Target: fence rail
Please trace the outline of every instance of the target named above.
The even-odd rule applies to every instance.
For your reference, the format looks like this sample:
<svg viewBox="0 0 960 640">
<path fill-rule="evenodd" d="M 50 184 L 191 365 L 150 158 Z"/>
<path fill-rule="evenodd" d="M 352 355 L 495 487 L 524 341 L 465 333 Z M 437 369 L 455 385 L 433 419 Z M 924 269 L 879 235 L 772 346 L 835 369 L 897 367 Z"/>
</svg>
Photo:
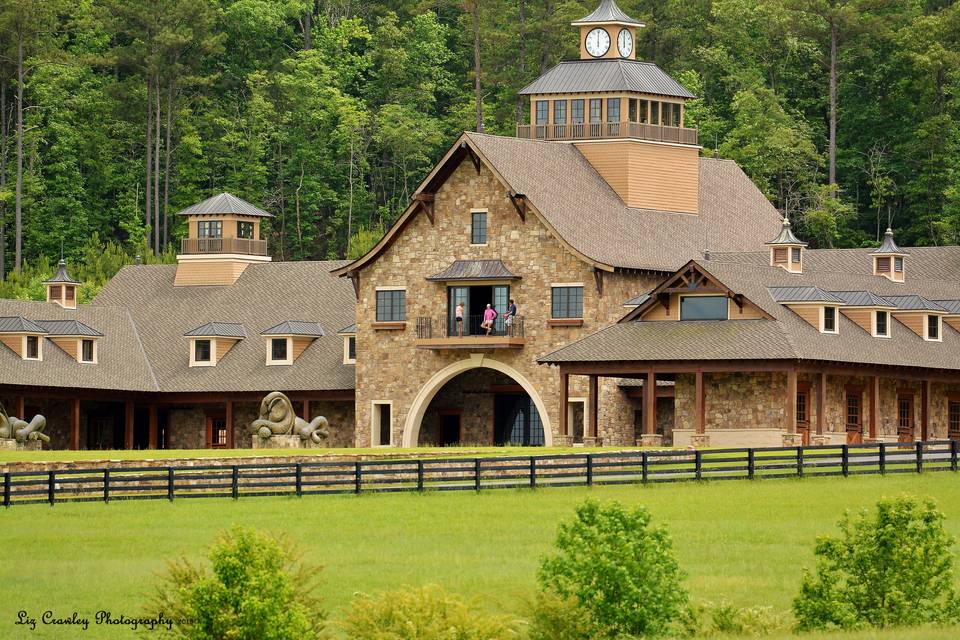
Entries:
<svg viewBox="0 0 960 640">
<path fill-rule="evenodd" d="M 413 459 L 220 465 L 82 469 L 4 472 L 3 477 L 3 507 L 19 504 L 147 499 L 201 498 L 384 492 L 585 486 L 664 482 L 909 473 L 958 470 L 958 444 L 957 440 L 798 447 L 636 451 L 473 458 Z"/>
</svg>

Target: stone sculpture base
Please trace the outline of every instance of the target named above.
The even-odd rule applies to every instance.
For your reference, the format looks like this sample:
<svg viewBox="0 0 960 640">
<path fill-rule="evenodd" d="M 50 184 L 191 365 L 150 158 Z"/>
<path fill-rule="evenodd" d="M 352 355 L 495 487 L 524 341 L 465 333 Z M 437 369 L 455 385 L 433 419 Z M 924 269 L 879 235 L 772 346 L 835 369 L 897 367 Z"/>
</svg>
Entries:
<svg viewBox="0 0 960 640">
<path fill-rule="evenodd" d="M 695 448 L 702 448 L 710 446 L 710 436 L 707 434 L 692 434 L 690 437 L 690 444 Z"/>
<path fill-rule="evenodd" d="M 783 439 L 783 446 L 790 447 L 801 446 L 803 442 L 802 434 L 796 433 L 784 433 L 782 437 Z"/>
<path fill-rule="evenodd" d="M 811 435 L 811 444 L 815 446 L 820 446 L 827 445 L 831 444 L 831 439 L 829 435 Z"/>
<path fill-rule="evenodd" d="M 583 437 L 583 443 L 584 447 L 598 447 L 602 446 L 602 438 L 598 437 Z"/>
<path fill-rule="evenodd" d="M 274 435 L 270 438 L 264 439 L 257 435 L 252 435 L 252 448 L 257 449 L 299 449 L 318 448 L 321 446 L 312 442 L 312 440 L 302 440 L 298 435 Z"/>
<path fill-rule="evenodd" d="M 642 434 L 640 438 L 637 442 L 637 445 L 643 447 L 663 447 L 663 434 Z"/>
<path fill-rule="evenodd" d="M 14 439 L 1 438 L 0 441 L 0 450 L 25 451 L 38 451 L 42 450 L 42 442 L 39 440 L 28 440 L 25 442 L 19 442 Z"/>
</svg>

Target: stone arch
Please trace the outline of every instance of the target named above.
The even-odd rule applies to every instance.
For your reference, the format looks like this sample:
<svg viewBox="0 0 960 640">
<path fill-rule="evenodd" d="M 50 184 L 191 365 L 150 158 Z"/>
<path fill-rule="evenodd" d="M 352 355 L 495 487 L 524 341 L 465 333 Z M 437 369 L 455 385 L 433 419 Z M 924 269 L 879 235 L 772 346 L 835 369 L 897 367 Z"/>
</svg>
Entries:
<svg viewBox="0 0 960 640">
<path fill-rule="evenodd" d="M 544 431 L 544 446 L 553 446 L 552 427 L 547 409 L 540 395 L 530 381 L 517 370 L 509 365 L 482 354 L 471 354 L 470 358 L 453 363 L 434 374 L 421 388 L 415 397 L 407 414 L 402 435 L 402 446 L 408 448 L 417 447 L 423 418 L 430 404 L 439 391 L 451 380 L 460 374 L 478 368 L 488 368 L 507 375 L 520 385 L 530 397 L 539 412 Z"/>
</svg>

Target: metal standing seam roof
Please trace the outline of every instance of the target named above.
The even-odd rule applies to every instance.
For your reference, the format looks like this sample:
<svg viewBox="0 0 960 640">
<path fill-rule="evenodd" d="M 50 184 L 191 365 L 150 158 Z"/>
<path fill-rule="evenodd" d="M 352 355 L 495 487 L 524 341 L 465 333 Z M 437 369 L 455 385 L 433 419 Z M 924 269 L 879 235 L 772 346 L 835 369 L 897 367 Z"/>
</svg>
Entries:
<svg viewBox="0 0 960 640">
<path fill-rule="evenodd" d="M 234 214 L 258 217 L 266 217 L 271 218 L 275 216 L 263 210 L 248 202 L 229 193 L 225 192 L 193 205 L 177 213 L 180 216 L 210 215 L 217 214 Z"/>
<path fill-rule="evenodd" d="M 80 282 L 72 278 L 67 272 L 65 260 L 61 259 L 58 264 L 58 271 L 53 277 L 45 282 L 45 284 L 54 284 L 58 283 L 73 284 L 81 284 Z"/>
<path fill-rule="evenodd" d="M 571 24 L 576 26 L 585 24 L 604 23 L 609 23 L 613 22 L 637 26 L 646 26 L 644 23 L 629 16 L 623 11 L 619 7 L 614 0 L 602 0 L 598 8 L 587 16 Z"/>
<path fill-rule="evenodd" d="M 338 335 L 355 335 L 357 332 L 357 324 L 352 324 L 351 326 L 345 327 L 337 332 Z"/>
<path fill-rule="evenodd" d="M 695 98 L 694 94 L 653 63 L 621 59 L 598 59 L 596 60 L 583 60 L 563 61 L 520 90 L 519 95 L 566 93 L 623 92 L 642 93 L 681 98 Z"/>
<path fill-rule="evenodd" d="M 807 246 L 807 243 L 800 241 L 792 231 L 789 219 L 785 217 L 783 221 L 781 233 L 776 238 L 767 243 L 769 245 L 782 245 Z"/>
<path fill-rule="evenodd" d="M 38 320 L 34 323 L 41 327 L 50 336 L 58 337 L 63 336 L 92 337 L 103 337 L 103 334 L 87 325 L 77 320 Z"/>
<path fill-rule="evenodd" d="M 937 303 L 918 295 L 894 295 L 892 296 L 885 296 L 886 299 L 896 306 L 896 309 L 902 311 L 922 311 L 947 312 L 948 310 Z"/>
<path fill-rule="evenodd" d="M 870 307 L 893 308 L 897 306 L 889 300 L 867 291 L 831 291 L 830 293 L 842 300 L 845 306 L 850 307 Z"/>
<path fill-rule="evenodd" d="M 949 311 L 950 315 L 960 315 L 960 300 L 934 300 L 935 303 Z"/>
<path fill-rule="evenodd" d="M 425 278 L 429 281 L 472 280 L 516 280 L 521 278 L 509 270 L 501 260 L 456 260 L 447 268 L 439 273 Z"/>
<path fill-rule="evenodd" d="M 47 334 L 46 330 L 34 322 L 20 316 L 14 316 L 10 317 L 0 317 L 0 333 L 24 333 Z"/>
<path fill-rule="evenodd" d="M 212 321 L 185 333 L 184 336 L 189 337 L 218 337 L 242 339 L 247 337 L 244 326 L 240 323 Z"/>
<path fill-rule="evenodd" d="M 628 300 L 623 303 L 623 306 L 636 307 L 641 305 L 647 302 L 651 297 L 649 293 L 645 293 Z"/>
<path fill-rule="evenodd" d="M 774 300 L 780 303 L 807 302 L 823 302 L 839 304 L 843 304 L 843 300 L 839 297 L 816 286 L 798 286 L 794 287 L 770 287 L 769 291 Z"/>
<path fill-rule="evenodd" d="M 315 337 L 319 338 L 324 336 L 324 332 L 320 324 L 316 322 L 304 321 L 294 321 L 290 320 L 282 322 L 263 331 L 260 335 L 267 336 L 296 336 Z"/>
<path fill-rule="evenodd" d="M 892 229 L 888 227 L 885 233 L 883 242 L 879 248 L 872 252 L 872 255 L 898 255 L 902 256 L 909 255 L 900 248 L 895 241 Z"/>
</svg>

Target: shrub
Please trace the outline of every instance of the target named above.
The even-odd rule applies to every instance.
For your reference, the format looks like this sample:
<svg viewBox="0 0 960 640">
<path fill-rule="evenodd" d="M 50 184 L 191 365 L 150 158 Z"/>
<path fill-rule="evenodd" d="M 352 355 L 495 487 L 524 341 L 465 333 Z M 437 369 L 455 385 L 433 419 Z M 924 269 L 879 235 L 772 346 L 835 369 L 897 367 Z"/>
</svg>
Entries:
<svg viewBox="0 0 960 640">
<path fill-rule="evenodd" d="M 418 588 L 404 588 L 371 596 L 362 595 L 352 603 L 350 612 L 343 624 L 350 640 L 513 640 L 519 637 L 514 623 L 503 617 L 482 614 L 469 607 L 460 597 L 448 593 L 436 586 L 428 586 Z"/>
<path fill-rule="evenodd" d="M 589 499 L 577 508 L 574 521 L 560 524 L 556 545 L 558 554 L 542 561 L 537 578 L 542 589 L 576 601 L 579 607 L 593 626 L 593 637 L 614 637 L 618 635 L 649 636 L 663 635 L 685 609 L 688 597 L 682 583 L 683 575 L 673 556 L 671 541 L 665 527 L 652 527 L 650 513 L 642 506 L 629 510 L 616 502 L 603 506 Z"/>
<path fill-rule="evenodd" d="M 562 598 L 551 592 L 542 592 L 538 594 L 532 610 L 529 631 L 529 640 L 592 640 L 594 631 L 588 616 L 585 615 L 574 598 Z"/>
<path fill-rule="evenodd" d="M 725 602 L 716 603 L 706 602 L 692 609 L 683 624 L 684 637 L 693 637 L 713 638 L 719 635 L 758 637 L 770 635 L 775 631 L 789 629 L 787 614 L 775 612 L 770 606 L 759 606 L 740 608 Z"/>
<path fill-rule="evenodd" d="M 210 571 L 182 559 L 170 563 L 147 614 L 163 616 L 178 622 L 168 635 L 195 640 L 210 640 L 228 638 L 232 640 L 296 640 L 319 637 L 325 623 L 325 616 L 315 595 L 317 569 L 301 563 L 290 544 L 249 529 L 236 527 L 220 535 L 209 551 Z"/>
<path fill-rule="evenodd" d="M 801 630 L 830 628 L 883 627 L 957 621 L 960 617 L 960 609 L 953 585 L 952 541 L 943 528 L 944 517 L 932 501 L 906 497 L 879 500 L 873 517 L 864 510 L 855 518 L 848 512 L 839 525 L 842 534 L 838 537 L 824 536 L 817 540 L 815 552 L 818 557 L 816 576 L 805 571 L 800 593 L 794 601 L 794 612 Z"/>
</svg>

